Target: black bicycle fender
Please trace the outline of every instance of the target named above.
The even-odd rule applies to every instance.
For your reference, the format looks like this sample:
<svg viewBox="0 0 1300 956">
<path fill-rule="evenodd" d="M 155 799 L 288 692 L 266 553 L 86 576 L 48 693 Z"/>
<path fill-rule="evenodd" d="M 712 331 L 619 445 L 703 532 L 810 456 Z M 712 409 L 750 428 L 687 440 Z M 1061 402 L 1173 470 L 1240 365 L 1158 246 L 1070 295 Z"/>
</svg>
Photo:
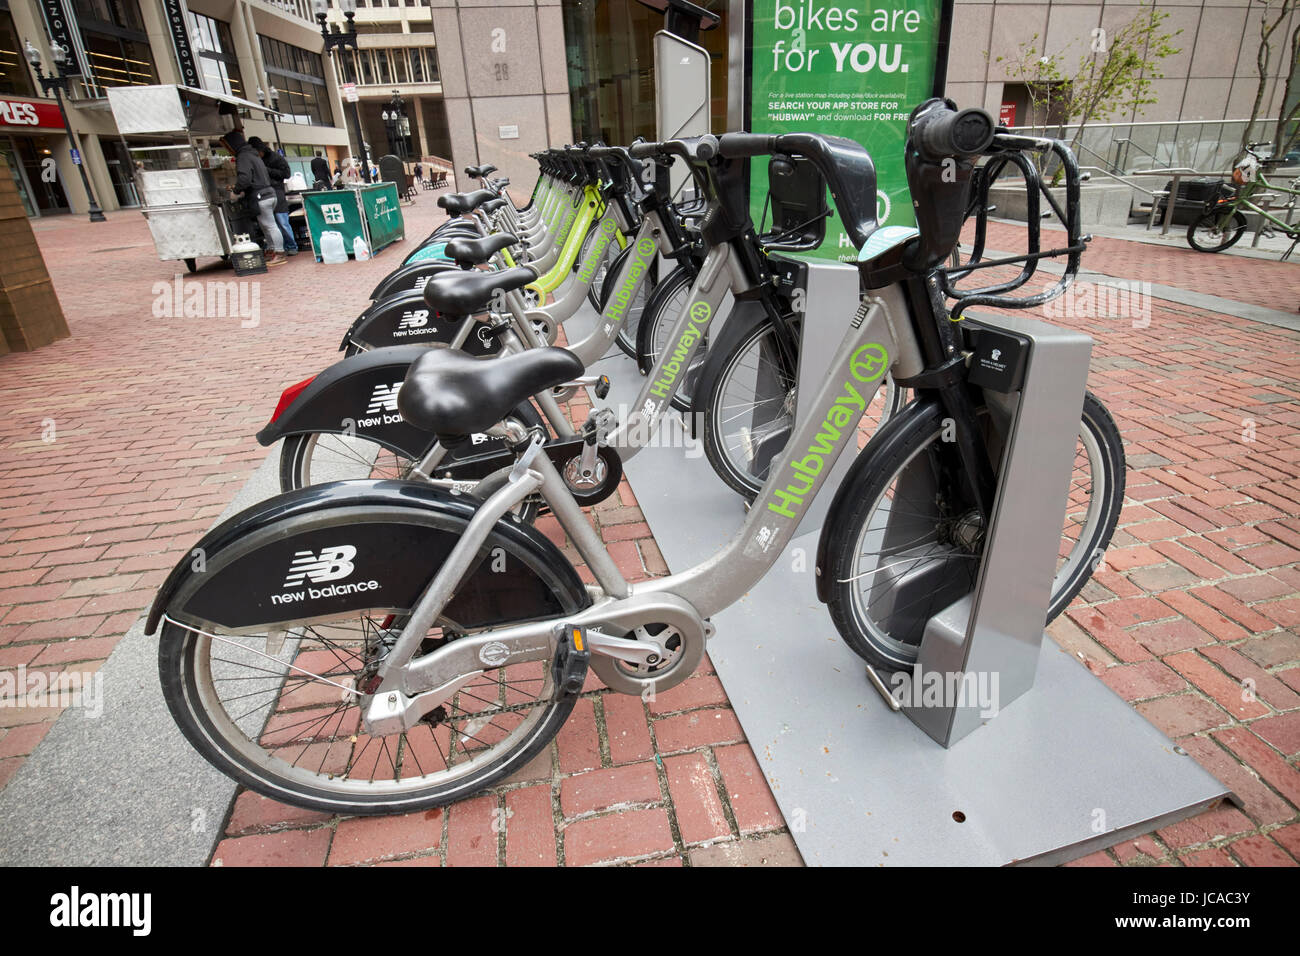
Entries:
<svg viewBox="0 0 1300 956">
<path fill-rule="evenodd" d="M 416 457 L 429 447 L 431 436 L 403 420 L 396 406 L 396 396 L 410 365 L 427 350 L 421 346 L 404 346 L 370 351 L 341 359 L 318 374 L 281 415 L 257 433 L 258 442 L 266 447 L 288 435 L 313 432 L 342 433 L 348 430 L 408 457 Z"/>
<path fill-rule="evenodd" d="M 365 609 L 411 609 L 465 531 L 481 502 L 472 496 L 454 495 L 427 484 L 392 481 L 351 481 L 314 486 L 273 497 L 235 515 L 203 536 L 173 569 L 156 596 L 146 622 L 145 633 L 154 634 L 164 612 L 178 621 L 210 622 L 224 628 L 237 629 L 314 619 Z M 591 599 L 572 565 L 546 536 L 529 524 L 499 519 L 444 614 L 462 628 L 487 627 L 573 614 L 589 605 Z"/>
<path fill-rule="evenodd" d="M 422 291 L 424 284 L 430 276 L 441 272 L 459 268 L 456 263 L 449 260 L 435 260 L 431 259 L 412 262 L 396 269 L 379 282 L 369 297 L 372 301 L 377 302 L 397 294 L 413 291 Z"/>
<path fill-rule="evenodd" d="M 463 319 L 450 320 L 433 310 L 424 300 L 422 290 L 414 290 L 390 297 L 375 303 L 361 316 L 350 331 L 349 339 L 372 350 L 412 344 L 424 345 L 449 344 L 454 338 Z M 488 326 L 477 321 L 461 349 L 475 356 L 496 355 L 501 349 L 500 340 L 488 334 Z"/>
</svg>

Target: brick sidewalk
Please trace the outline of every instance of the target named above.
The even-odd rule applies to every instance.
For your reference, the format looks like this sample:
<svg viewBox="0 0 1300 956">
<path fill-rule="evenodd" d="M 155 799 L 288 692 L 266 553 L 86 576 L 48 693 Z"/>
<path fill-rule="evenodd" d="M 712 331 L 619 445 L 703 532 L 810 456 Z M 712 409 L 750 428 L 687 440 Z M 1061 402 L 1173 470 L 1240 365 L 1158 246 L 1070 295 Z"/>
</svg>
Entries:
<svg viewBox="0 0 1300 956">
<path fill-rule="evenodd" d="M 1245 812 L 1225 807 L 1086 859 L 1086 863 L 1293 864 L 1300 855 L 1300 638 L 1297 399 L 1297 333 L 1159 302 L 1146 330 L 1107 320 L 1066 319 L 1097 337 L 1091 383 L 1121 423 L 1130 456 L 1129 501 L 1105 569 L 1053 629 L 1055 638 L 1246 800 Z M 151 315 L 155 282 L 171 282 L 175 269 L 157 261 L 142 219 L 120 212 L 98 227 L 70 218 L 36 222 L 37 234 L 75 336 L 36 353 L 0 356 L 0 668 L 94 670 L 145 608 L 162 576 L 203 531 L 267 453 L 253 439 L 284 387 L 333 362 L 339 336 L 372 284 L 395 266 L 401 247 L 366 263 L 327 269 L 302 256 L 260 278 L 261 321 Z M 238 796 L 213 863 L 580 864 L 627 860 L 659 864 L 798 863 L 800 858 L 708 661 L 695 677 L 649 704 L 590 685 L 555 744 L 510 782 L 447 810 L 387 819 L 340 819 L 293 810 L 244 792 Z M 1098 239 L 1084 260 L 1086 268 L 1289 309 L 1273 292 L 1295 299 L 1300 273 L 1293 265 Z M 631 578 L 666 572 L 627 484 L 594 513 L 615 557 Z M 40 741 L 57 712 L 4 708 L 0 710 L 0 787 Z M 430 196 L 408 209 L 409 233 L 422 236 L 441 218 Z M 996 226 L 990 246 L 1017 249 L 1014 227 Z"/>
</svg>

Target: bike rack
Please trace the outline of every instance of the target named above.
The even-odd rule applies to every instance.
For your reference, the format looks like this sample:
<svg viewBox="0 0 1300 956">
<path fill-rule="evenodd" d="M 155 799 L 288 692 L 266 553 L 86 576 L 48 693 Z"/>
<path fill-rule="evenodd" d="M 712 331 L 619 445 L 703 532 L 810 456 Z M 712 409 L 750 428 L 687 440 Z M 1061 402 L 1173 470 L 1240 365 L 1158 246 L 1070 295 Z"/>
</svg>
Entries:
<svg viewBox="0 0 1300 956">
<path fill-rule="evenodd" d="M 984 332 L 972 360 L 972 369 L 1005 370 L 1019 359 L 1025 364 L 1021 383 L 993 413 L 1008 424 L 993 514 L 986 532 L 985 553 L 973 591 L 929 619 L 914 674 L 960 675 L 960 686 L 968 686 L 968 676 L 989 685 L 991 675 L 997 674 L 998 710 L 1031 689 L 1037 668 L 1064 518 L 1092 346 L 1091 337 L 1021 316 L 964 320 Z M 943 746 L 950 746 L 984 723 L 986 709 L 964 696 L 945 699 L 939 706 L 902 706 L 903 713 Z"/>
</svg>

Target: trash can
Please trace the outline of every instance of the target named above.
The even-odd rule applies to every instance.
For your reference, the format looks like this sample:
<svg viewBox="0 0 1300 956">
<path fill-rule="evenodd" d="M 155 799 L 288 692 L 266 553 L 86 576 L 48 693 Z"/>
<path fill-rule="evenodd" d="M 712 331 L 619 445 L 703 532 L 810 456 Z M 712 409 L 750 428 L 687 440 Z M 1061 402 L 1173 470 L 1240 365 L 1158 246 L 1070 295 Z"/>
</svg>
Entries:
<svg viewBox="0 0 1300 956">
<path fill-rule="evenodd" d="M 1174 211 L 1173 223 L 1179 225 L 1188 225 L 1202 214 L 1210 203 L 1217 199 L 1220 194 L 1227 195 L 1230 191 L 1222 178 L 1211 177 L 1180 180 Z M 1161 197 L 1157 207 L 1156 223 L 1164 222 L 1167 197 Z M 1164 187 L 1167 194 L 1173 187 L 1173 180 L 1169 180 Z"/>
</svg>

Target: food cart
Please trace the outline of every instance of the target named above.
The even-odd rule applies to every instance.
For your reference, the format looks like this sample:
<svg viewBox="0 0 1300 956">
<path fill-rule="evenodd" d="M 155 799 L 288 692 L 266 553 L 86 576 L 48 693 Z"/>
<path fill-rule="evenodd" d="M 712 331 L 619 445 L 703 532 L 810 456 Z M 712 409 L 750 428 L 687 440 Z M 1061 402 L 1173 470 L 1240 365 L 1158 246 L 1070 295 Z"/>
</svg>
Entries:
<svg viewBox="0 0 1300 956">
<path fill-rule="evenodd" d="M 153 140 L 173 138 L 174 144 L 129 149 L 140 198 L 160 260 L 183 260 L 192 273 L 199 257 L 218 257 L 228 261 L 237 235 L 252 233 L 256 221 L 239 198 L 230 194 L 236 178 L 235 161 L 218 142 L 224 134 L 240 126 L 240 110 L 280 117 L 275 110 L 238 98 L 178 85 L 111 87 L 107 96 L 119 132 L 124 136 L 147 135 Z"/>
</svg>

